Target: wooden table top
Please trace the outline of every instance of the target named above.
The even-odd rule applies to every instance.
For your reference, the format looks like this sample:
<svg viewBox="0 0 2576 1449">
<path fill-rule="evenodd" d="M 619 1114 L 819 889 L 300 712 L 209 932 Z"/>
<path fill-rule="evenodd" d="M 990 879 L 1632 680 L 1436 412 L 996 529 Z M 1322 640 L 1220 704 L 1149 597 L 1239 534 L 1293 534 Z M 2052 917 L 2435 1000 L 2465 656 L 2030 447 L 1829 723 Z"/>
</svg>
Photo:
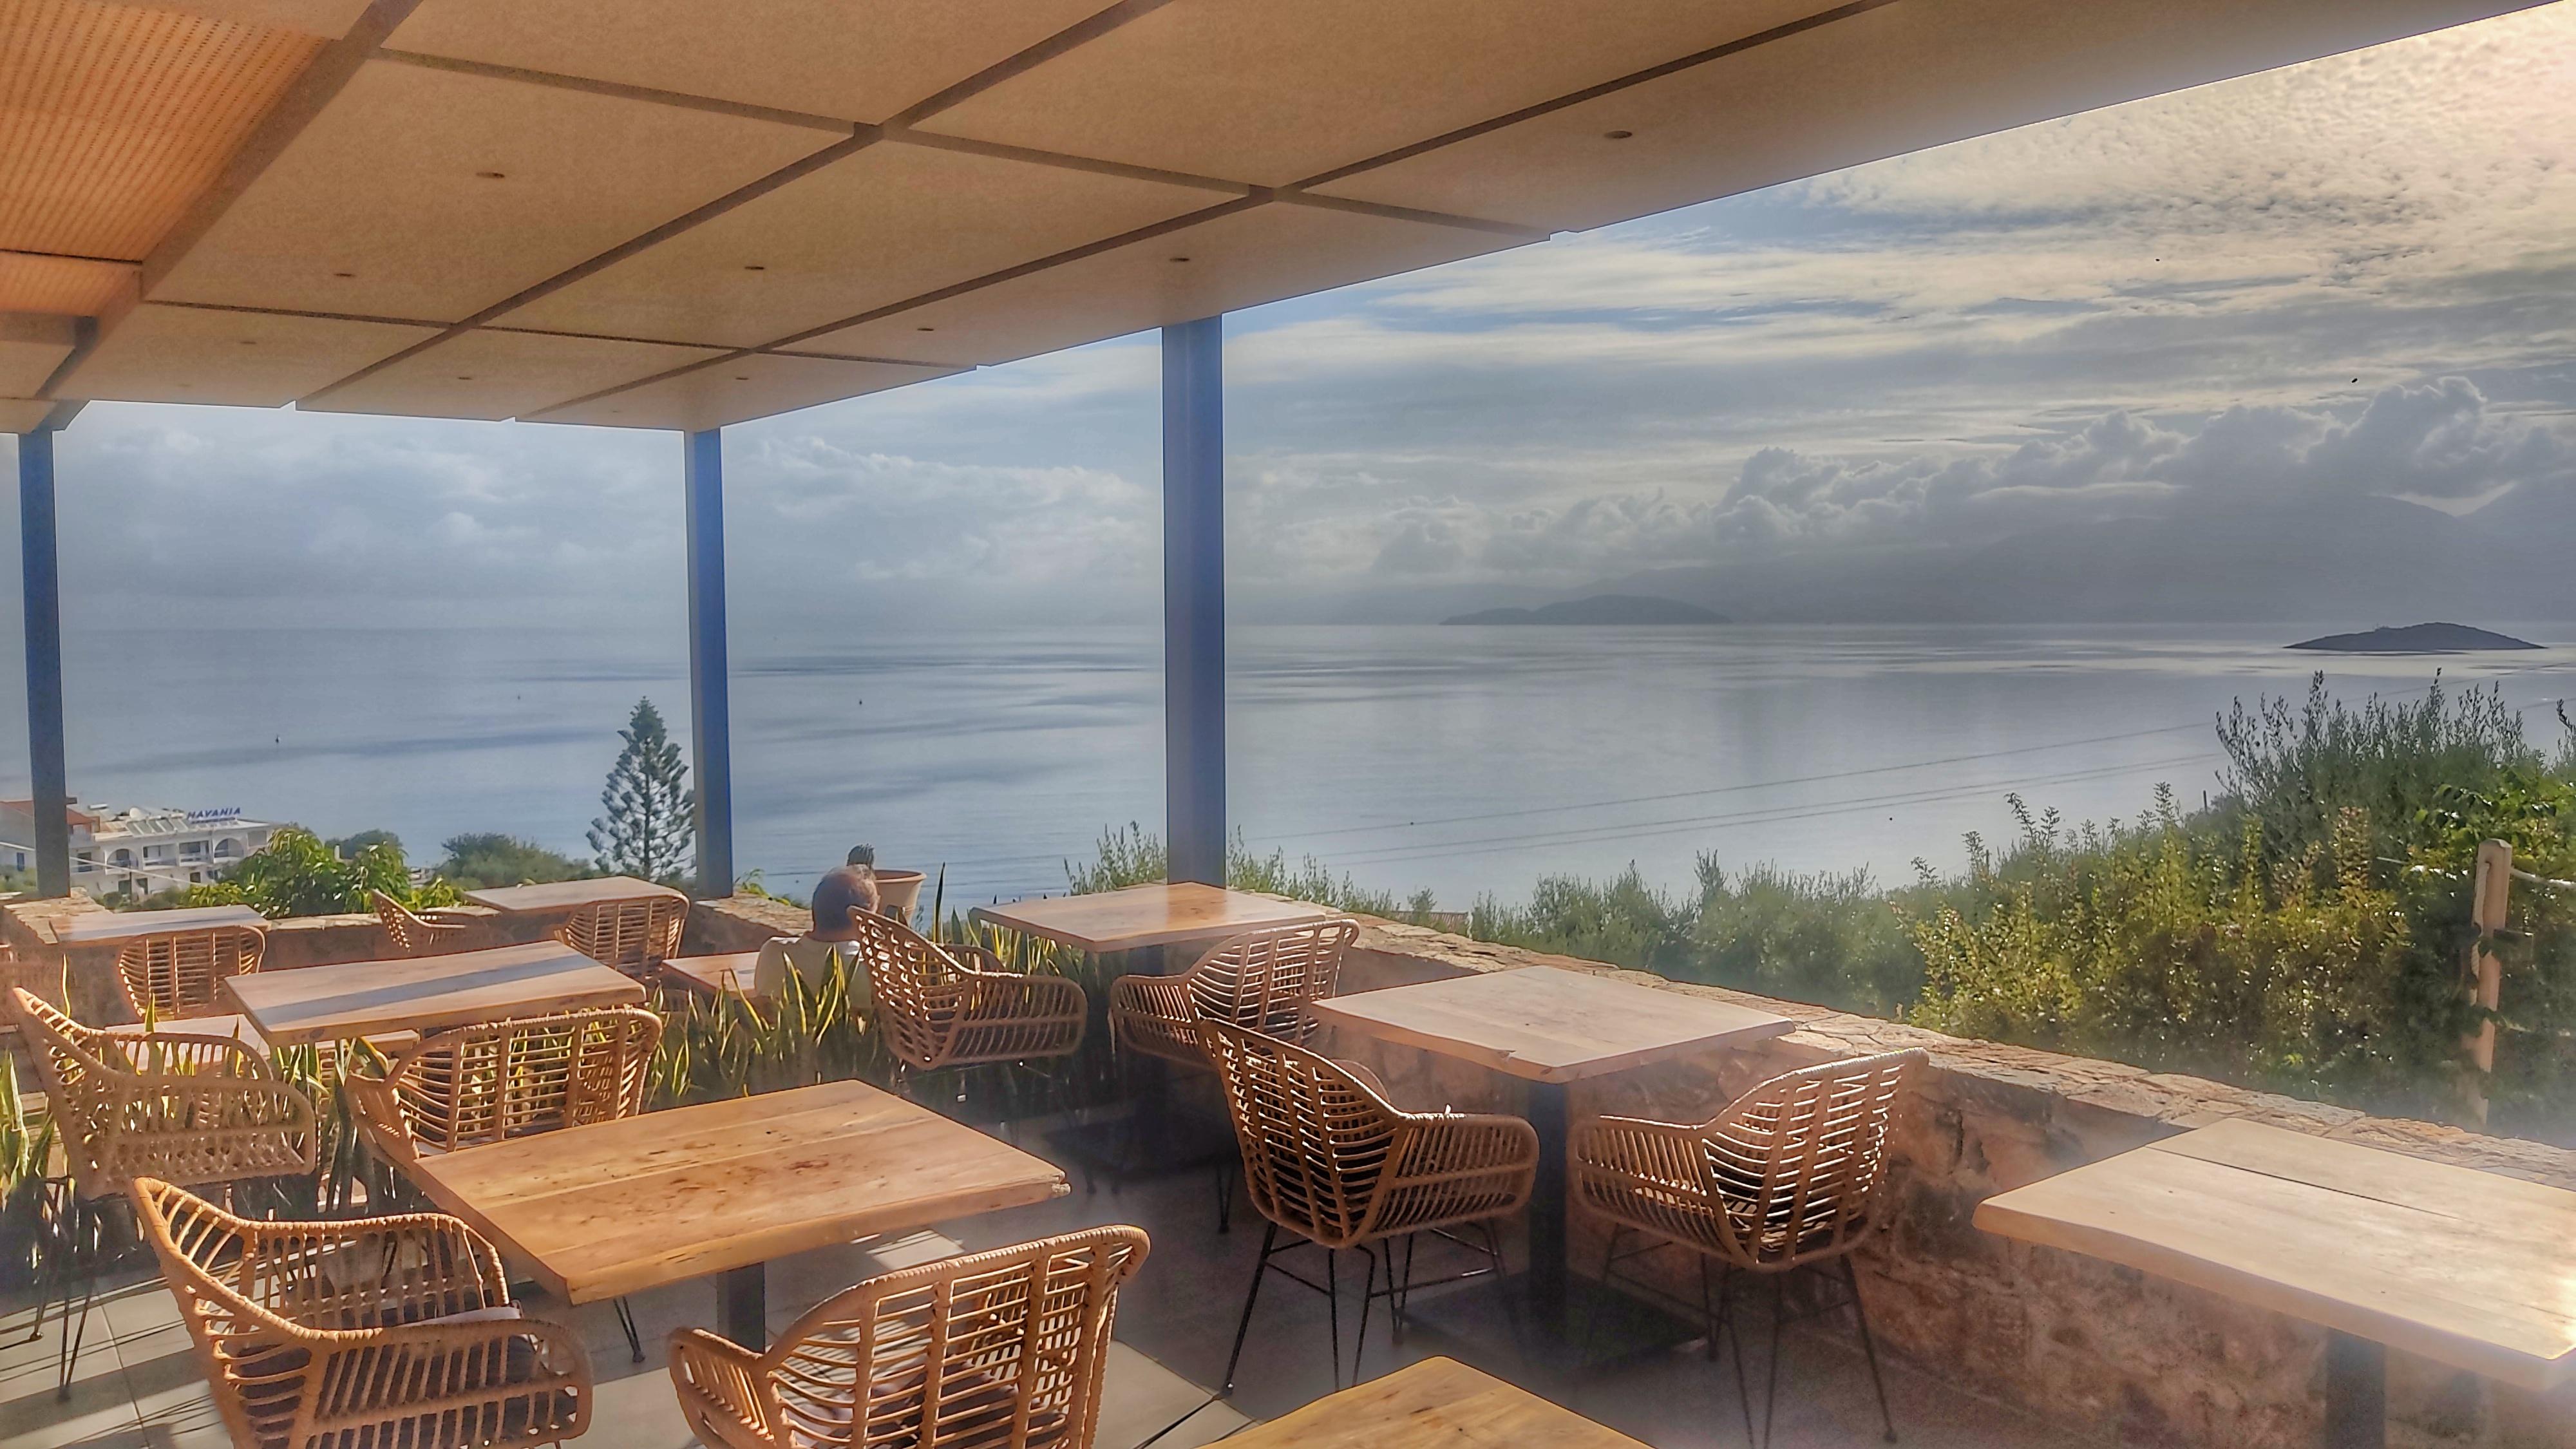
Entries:
<svg viewBox="0 0 2576 1449">
<path fill-rule="evenodd" d="M 1794 1031 L 1796 1022 L 1773 1013 L 1559 968 L 1536 966 L 1319 999 L 1307 1009 L 1328 1024 L 1468 1061 L 1529 1081 L 1563 1083 L 1600 1076 L 1708 1048 L 1750 1043 Z"/>
<path fill-rule="evenodd" d="M 2241 1120 L 2231 1119 L 1986 1199 L 1975 1212 L 1975 1225 L 2003 1236 L 2082 1253 L 2283 1313 L 2523 1388 L 2544 1391 L 2576 1375 L 2576 1193 Z"/>
<path fill-rule="evenodd" d="M 646 998 L 641 984 L 554 941 L 431 956 L 357 962 L 260 972 L 225 978 L 222 989 L 269 1041 L 279 1046 L 408 1031 L 423 1032 L 560 1010 L 641 1003 Z"/>
<path fill-rule="evenodd" d="M 715 996 L 727 989 L 746 995 L 751 989 L 760 951 L 751 951 L 665 958 L 659 966 L 666 979 L 692 990 Z"/>
<path fill-rule="evenodd" d="M 224 905 L 151 911 L 99 911 L 78 913 L 62 919 L 56 927 L 56 940 L 62 945 L 82 945 L 127 940 L 148 935 L 232 925 L 266 927 L 266 919 L 256 910 L 246 905 Z"/>
<path fill-rule="evenodd" d="M 1434 1357 L 1310 1403 L 1286 1416 L 1242 1430 L 1224 1441 L 1227 1449 L 1647 1449 L 1644 1445 L 1506 1382 L 1449 1359 Z"/>
<path fill-rule="evenodd" d="M 1167 884 L 1156 883 L 1091 894 L 1034 898 L 973 909 L 974 918 L 1014 931 L 1058 941 L 1098 955 L 1180 943 L 1213 942 L 1238 933 L 1280 925 L 1331 918 L 1338 913 L 1321 906 L 1195 883 Z"/>
<path fill-rule="evenodd" d="M 409 1169 L 431 1200 L 477 1227 L 570 1303 L 597 1301 L 880 1233 L 901 1232 L 972 1214 L 1044 1201 L 1068 1190 L 1061 1170 L 994 1138 L 860 1082 L 839 1082 L 650 1113 L 423 1158 Z"/>
<path fill-rule="evenodd" d="M 461 893 L 463 900 L 504 912 L 534 912 L 563 909 L 610 901 L 619 901 L 655 896 L 683 896 L 683 892 L 633 877 L 611 876 L 569 881 L 472 890 Z"/>
</svg>

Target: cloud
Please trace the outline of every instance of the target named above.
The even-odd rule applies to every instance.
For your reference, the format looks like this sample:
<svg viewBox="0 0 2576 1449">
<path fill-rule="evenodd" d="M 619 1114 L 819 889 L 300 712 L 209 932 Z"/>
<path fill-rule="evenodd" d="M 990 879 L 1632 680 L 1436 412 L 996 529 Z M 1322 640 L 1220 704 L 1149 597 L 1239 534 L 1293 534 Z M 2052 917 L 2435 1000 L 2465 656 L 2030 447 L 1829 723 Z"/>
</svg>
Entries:
<svg viewBox="0 0 2576 1449">
<path fill-rule="evenodd" d="M 2572 494 L 2576 336 L 2576 5 L 2551 5 L 2358 53 L 1978 139 L 1628 224 L 1228 318 L 1229 573 L 1262 608 L 1436 580 L 1541 590 L 1708 558 L 1978 537 L 2061 522 L 2174 513 L 2252 498 L 2409 496 L 2464 510 L 2489 498 Z M 98 405 L 64 439 L 65 577 L 116 582 L 73 592 L 72 622 L 157 623 L 216 599 L 221 620 L 671 622 L 683 610 L 677 443 L 610 430 Z M 1151 336 L 1118 340 L 727 430 L 729 539 L 737 623 L 755 636 L 913 621 L 1081 621 L 1149 617 L 1159 586 L 1159 365 Z"/>
</svg>

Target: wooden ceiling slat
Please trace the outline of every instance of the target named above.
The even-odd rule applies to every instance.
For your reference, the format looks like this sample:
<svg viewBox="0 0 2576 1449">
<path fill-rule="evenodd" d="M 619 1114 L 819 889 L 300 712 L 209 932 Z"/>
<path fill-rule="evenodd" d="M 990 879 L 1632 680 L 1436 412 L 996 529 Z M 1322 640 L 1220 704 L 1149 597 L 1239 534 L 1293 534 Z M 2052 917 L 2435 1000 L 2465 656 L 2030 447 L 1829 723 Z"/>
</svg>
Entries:
<svg viewBox="0 0 2576 1449">
<path fill-rule="evenodd" d="M 314 36 L 162 11 L 76 0 L 0 0 L 0 249 L 139 261 L 167 231 L 324 43 Z"/>
</svg>

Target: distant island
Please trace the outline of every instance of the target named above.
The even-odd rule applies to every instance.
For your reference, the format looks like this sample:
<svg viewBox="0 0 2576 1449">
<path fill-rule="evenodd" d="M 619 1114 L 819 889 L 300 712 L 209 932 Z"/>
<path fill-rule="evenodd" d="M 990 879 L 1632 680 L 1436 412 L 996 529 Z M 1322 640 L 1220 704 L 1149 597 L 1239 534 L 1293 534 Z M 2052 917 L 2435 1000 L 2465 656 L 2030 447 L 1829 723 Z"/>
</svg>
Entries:
<svg viewBox="0 0 2576 1449">
<path fill-rule="evenodd" d="M 1697 606 L 1665 598 L 1638 595 L 1604 594 L 1545 605 L 1535 609 L 1495 608 L 1443 619 L 1444 625 L 1698 625 L 1727 623 L 1727 617 Z"/>
<path fill-rule="evenodd" d="M 2381 627 L 2364 632 L 2324 636 L 2286 646 L 2291 649 L 2323 652 L 2404 654 L 2537 649 L 2543 646 L 2495 632 L 2452 623 L 2433 622 L 2401 627 Z"/>
</svg>

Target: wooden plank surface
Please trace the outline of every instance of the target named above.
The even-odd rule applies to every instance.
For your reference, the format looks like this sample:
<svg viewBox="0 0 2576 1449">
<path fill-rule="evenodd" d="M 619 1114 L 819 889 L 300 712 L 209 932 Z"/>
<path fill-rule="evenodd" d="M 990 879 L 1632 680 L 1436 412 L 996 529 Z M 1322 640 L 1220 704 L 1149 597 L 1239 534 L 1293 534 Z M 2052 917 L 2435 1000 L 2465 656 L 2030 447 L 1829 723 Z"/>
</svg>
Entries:
<svg viewBox="0 0 2576 1449">
<path fill-rule="evenodd" d="M 1599 1076 L 1708 1048 L 1745 1044 L 1788 1033 L 1795 1022 L 1768 1012 L 1553 967 L 1532 967 L 1346 995 L 1312 1002 L 1308 1009 L 1318 1020 L 1362 1034 L 1447 1055 L 1532 1081 L 1566 1082 Z"/>
<path fill-rule="evenodd" d="M 1976 1226 L 2001 1235 L 2096 1257 L 2319 1324 L 2524 1388 L 2545 1391 L 2576 1376 L 2576 1193 L 2235 1119 L 2104 1160 L 1986 1200 L 1975 1213 Z"/>
<path fill-rule="evenodd" d="M 743 995 L 750 992 L 760 952 L 752 951 L 666 958 L 659 968 L 671 983 L 708 995 L 716 995 L 727 989 Z"/>
<path fill-rule="evenodd" d="M 438 1205 L 472 1223 L 570 1302 L 592 1302 L 879 1233 L 901 1232 L 968 1215 L 1043 1201 L 1068 1190 L 1060 1169 L 1000 1141 L 860 1082 L 841 1082 L 663 1111 L 425 1158 L 409 1171 Z"/>
<path fill-rule="evenodd" d="M 151 911 L 100 911 L 76 913 L 63 919 L 57 927 L 56 940 L 63 945 L 83 945 L 126 940 L 148 935 L 228 925 L 263 927 L 268 923 L 258 911 L 246 905 L 224 905 Z"/>
<path fill-rule="evenodd" d="M 977 908 L 972 913 L 979 920 L 1102 954 L 1182 943 L 1211 943 L 1231 935 L 1265 927 L 1330 918 L 1337 913 L 1321 906 L 1193 883 L 1169 884 L 1156 883 L 1091 894 L 1036 898 Z"/>
<path fill-rule="evenodd" d="M 655 896 L 682 896 L 682 892 L 633 877 L 613 876 L 580 880 L 463 891 L 463 900 L 503 912 L 534 912 L 565 909 L 599 902 L 627 900 Z"/>
<path fill-rule="evenodd" d="M 433 956 L 370 961 L 261 972 L 224 979 L 223 991 L 269 1041 L 279 1046 L 408 1030 L 421 1032 L 562 1010 L 641 1003 L 646 995 L 639 983 L 553 941 Z"/>
<path fill-rule="evenodd" d="M 1647 1449 L 1643 1444 L 1507 1383 L 1450 1359 L 1434 1357 L 1310 1403 L 1286 1416 L 1242 1430 L 1225 1440 L 1226 1449 Z"/>
</svg>

